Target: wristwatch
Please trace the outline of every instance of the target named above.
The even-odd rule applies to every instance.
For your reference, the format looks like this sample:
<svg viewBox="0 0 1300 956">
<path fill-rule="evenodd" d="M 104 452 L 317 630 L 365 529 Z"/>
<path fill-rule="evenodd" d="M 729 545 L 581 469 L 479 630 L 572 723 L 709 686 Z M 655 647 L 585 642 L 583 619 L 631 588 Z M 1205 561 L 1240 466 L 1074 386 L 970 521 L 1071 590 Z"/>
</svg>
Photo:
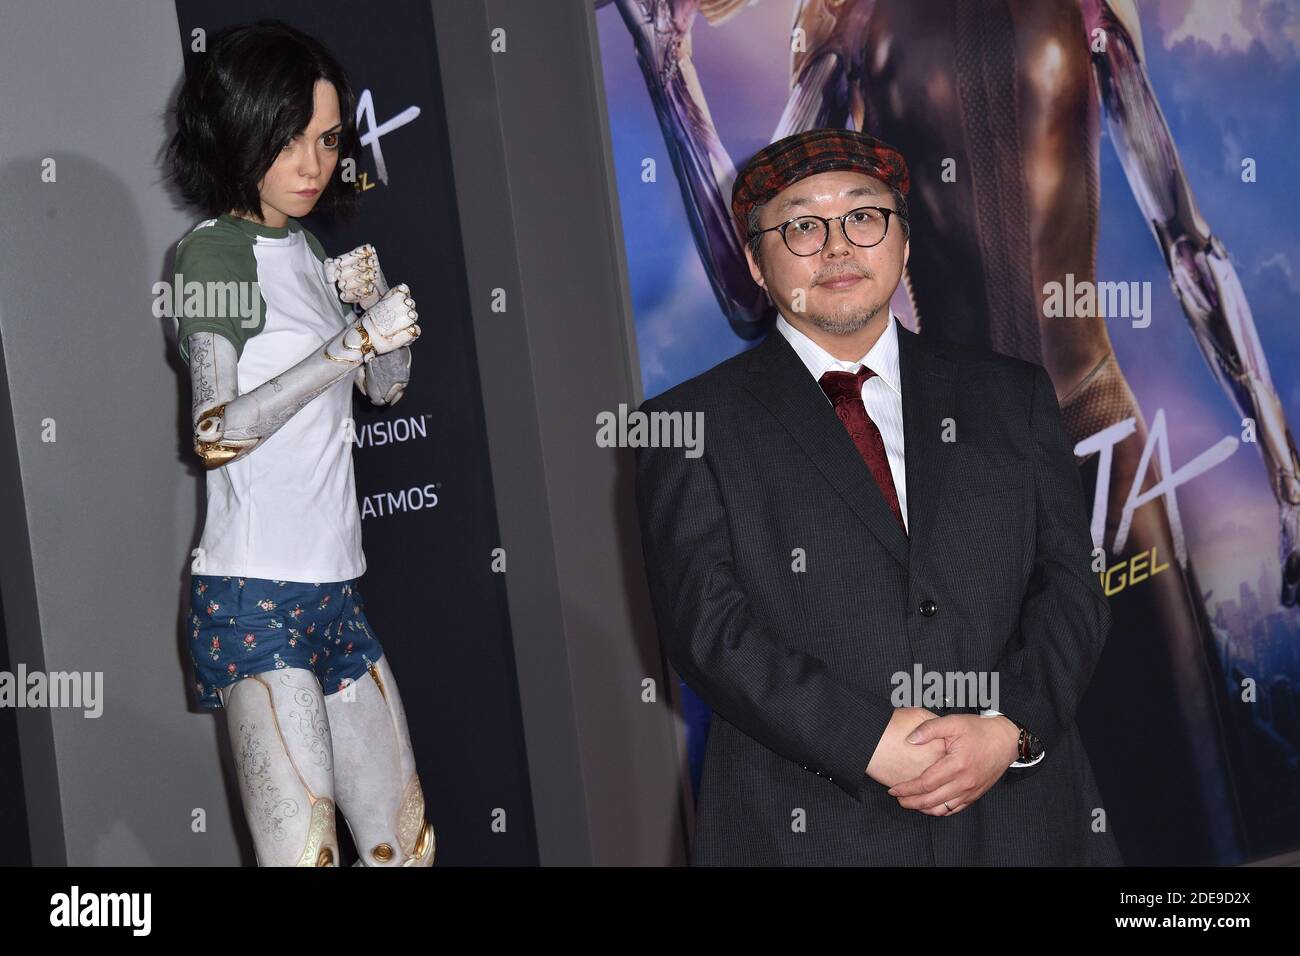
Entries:
<svg viewBox="0 0 1300 956">
<path fill-rule="evenodd" d="M 1008 717 L 1019 729 L 1017 762 L 1026 762 L 1034 760 L 1043 753 L 1044 748 L 1039 737 L 1031 732 L 1024 725 L 1012 718 Z"/>
</svg>

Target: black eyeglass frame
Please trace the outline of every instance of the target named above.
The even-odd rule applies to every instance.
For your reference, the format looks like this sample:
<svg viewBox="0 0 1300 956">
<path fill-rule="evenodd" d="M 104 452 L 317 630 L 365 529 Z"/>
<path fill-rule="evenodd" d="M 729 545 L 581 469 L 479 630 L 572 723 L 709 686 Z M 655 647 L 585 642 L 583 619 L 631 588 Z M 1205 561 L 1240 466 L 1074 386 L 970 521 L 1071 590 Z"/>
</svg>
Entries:
<svg viewBox="0 0 1300 956">
<path fill-rule="evenodd" d="M 839 220 L 846 241 L 860 248 L 870 248 L 881 243 L 888 235 L 890 216 L 896 217 L 905 223 L 908 219 L 893 208 L 874 206 L 859 206 L 839 216 L 831 217 L 823 217 L 812 214 L 802 214 L 791 218 L 777 225 L 756 231 L 749 235 L 751 240 L 771 231 L 780 230 L 782 241 L 791 254 L 802 257 L 819 254 L 823 249 L 830 236 L 830 222 Z M 865 209 L 874 210 L 885 214 L 885 229 L 880 239 L 873 243 L 867 244 L 857 243 L 848 236 L 844 218 Z M 821 245 L 814 251 L 807 253 L 796 253 L 789 245 L 786 235 L 787 228 L 795 222 L 807 218 L 819 219 L 823 224 L 823 237 Z"/>
</svg>

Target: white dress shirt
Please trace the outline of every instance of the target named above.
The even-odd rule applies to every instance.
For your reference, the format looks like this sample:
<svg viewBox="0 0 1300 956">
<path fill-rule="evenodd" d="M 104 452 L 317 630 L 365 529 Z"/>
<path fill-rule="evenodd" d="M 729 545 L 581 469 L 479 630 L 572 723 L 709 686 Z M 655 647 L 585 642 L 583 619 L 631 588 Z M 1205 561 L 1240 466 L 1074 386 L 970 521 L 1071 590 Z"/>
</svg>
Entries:
<svg viewBox="0 0 1300 956">
<path fill-rule="evenodd" d="M 868 415 L 880 431 L 905 528 L 907 524 L 907 513 L 901 383 L 896 322 L 891 309 L 887 326 L 870 350 L 858 361 L 837 360 L 779 314 L 775 325 L 798 355 L 818 383 L 826 371 L 857 372 L 859 366 L 865 365 L 876 373 L 863 383 L 861 396 Z"/>
<path fill-rule="evenodd" d="M 787 321 L 783 315 L 778 315 L 775 326 L 795 351 L 819 385 L 821 377 L 826 371 L 844 371 L 856 373 L 859 367 L 864 365 L 876 373 L 863 383 L 861 396 L 868 415 L 880 431 L 905 528 L 908 527 L 901 383 L 897 325 L 891 307 L 886 329 L 863 357 L 856 361 L 841 360 L 832 356 L 806 335 Z M 1030 762 L 1013 761 L 1010 767 L 1029 767 L 1042 760 L 1046 751 Z M 994 717 L 1002 715 L 997 710 L 981 710 L 981 717 Z"/>
</svg>

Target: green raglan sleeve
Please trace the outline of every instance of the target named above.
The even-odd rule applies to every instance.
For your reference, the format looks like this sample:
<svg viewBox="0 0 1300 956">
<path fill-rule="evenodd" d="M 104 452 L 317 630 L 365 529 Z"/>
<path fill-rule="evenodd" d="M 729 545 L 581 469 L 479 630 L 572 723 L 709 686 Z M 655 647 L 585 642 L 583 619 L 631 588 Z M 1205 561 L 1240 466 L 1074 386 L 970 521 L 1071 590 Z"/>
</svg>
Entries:
<svg viewBox="0 0 1300 956">
<path fill-rule="evenodd" d="M 178 344 L 182 360 L 188 365 L 189 359 L 187 338 L 194 332 L 211 331 L 228 338 L 241 356 L 245 343 L 263 328 L 265 321 L 265 304 L 257 284 L 256 262 L 250 243 L 233 241 L 219 234 L 205 234 L 206 230 L 198 230 L 182 239 L 177 250 L 174 271 L 181 290 L 179 315 L 176 316 Z"/>
</svg>

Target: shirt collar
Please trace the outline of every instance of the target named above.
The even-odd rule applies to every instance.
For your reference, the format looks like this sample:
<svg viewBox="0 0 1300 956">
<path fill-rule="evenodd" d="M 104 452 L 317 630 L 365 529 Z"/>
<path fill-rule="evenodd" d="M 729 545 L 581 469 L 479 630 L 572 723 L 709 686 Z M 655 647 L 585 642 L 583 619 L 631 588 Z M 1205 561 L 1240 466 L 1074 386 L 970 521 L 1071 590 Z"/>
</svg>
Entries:
<svg viewBox="0 0 1300 956">
<path fill-rule="evenodd" d="M 857 362 L 837 360 L 806 335 L 787 321 L 783 315 L 778 315 L 776 326 L 818 382 L 826 371 L 856 371 L 860 365 L 865 365 L 876 373 L 888 386 L 901 395 L 898 342 L 895 318 L 891 307 L 886 328 L 869 351 Z"/>
</svg>

